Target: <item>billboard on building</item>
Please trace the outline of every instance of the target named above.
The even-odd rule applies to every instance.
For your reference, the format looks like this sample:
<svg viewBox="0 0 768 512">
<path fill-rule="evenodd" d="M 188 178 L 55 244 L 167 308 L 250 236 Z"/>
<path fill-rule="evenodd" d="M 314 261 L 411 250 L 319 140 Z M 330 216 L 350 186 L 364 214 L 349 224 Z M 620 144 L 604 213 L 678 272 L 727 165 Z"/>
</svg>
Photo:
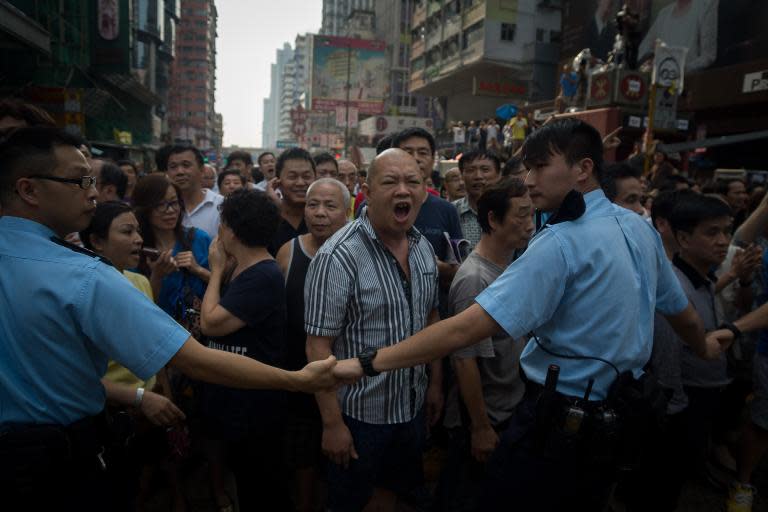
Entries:
<svg viewBox="0 0 768 512">
<path fill-rule="evenodd" d="M 314 35 L 312 45 L 312 60 L 310 82 L 311 109 L 315 111 L 334 111 L 339 107 L 356 108 L 360 114 L 378 114 L 383 112 L 388 86 L 385 43 L 381 41 Z"/>
<path fill-rule="evenodd" d="M 634 38 L 639 47 L 638 57 L 642 60 L 653 52 L 656 39 L 660 39 L 670 46 L 687 47 L 686 71 L 694 71 L 714 67 L 720 67 L 759 59 L 768 54 L 768 33 L 764 29 L 764 20 L 768 18 L 768 2 L 760 0 L 568 0 L 564 2 L 561 54 L 563 60 L 572 58 L 584 48 L 590 48 L 593 56 L 605 61 L 612 49 L 617 31 L 615 17 L 625 2 L 639 16 L 638 31 Z"/>
</svg>

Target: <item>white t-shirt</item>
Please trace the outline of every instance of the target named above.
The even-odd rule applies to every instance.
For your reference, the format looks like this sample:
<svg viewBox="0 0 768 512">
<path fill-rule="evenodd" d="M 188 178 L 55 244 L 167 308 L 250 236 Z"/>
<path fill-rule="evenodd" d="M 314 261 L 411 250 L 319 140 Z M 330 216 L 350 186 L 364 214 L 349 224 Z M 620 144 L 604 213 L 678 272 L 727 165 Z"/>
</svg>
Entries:
<svg viewBox="0 0 768 512">
<path fill-rule="evenodd" d="M 182 222 L 183 226 L 188 227 L 195 227 L 204 231 L 212 238 L 217 237 L 220 220 L 220 215 L 218 207 L 222 204 L 224 197 L 208 189 L 202 189 L 206 192 L 203 201 L 190 212 L 185 212 Z"/>
<path fill-rule="evenodd" d="M 465 131 L 463 127 L 458 127 L 458 126 L 453 128 L 454 143 L 459 144 L 463 144 L 465 141 Z"/>
</svg>

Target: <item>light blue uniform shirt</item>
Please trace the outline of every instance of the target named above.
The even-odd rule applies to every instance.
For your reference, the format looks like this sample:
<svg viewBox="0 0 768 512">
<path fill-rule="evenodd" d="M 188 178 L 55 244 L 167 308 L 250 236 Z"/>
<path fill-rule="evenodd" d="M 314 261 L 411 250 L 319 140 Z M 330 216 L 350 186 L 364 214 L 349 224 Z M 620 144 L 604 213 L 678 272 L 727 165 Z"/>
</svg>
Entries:
<svg viewBox="0 0 768 512">
<path fill-rule="evenodd" d="M 91 256 L 73 251 L 49 240 L 55 234 L 47 227 L 27 219 L 5 216 L 0 219 L 0 365 L 0 432 L 4 424 L 29 423 L 67 425 L 82 418 L 98 414 L 105 406 L 105 392 L 100 380 L 105 373 L 109 358 L 118 361 L 141 379 L 147 379 L 158 372 L 180 348 L 189 334 L 138 290 L 114 268 Z"/>
<path fill-rule="evenodd" d="M 665 315 L 678 314 L 686 308 L 688 301 L 666 256 L 658 233 L 639 215 L 609 202 L 601 189 L 584 195 L 587 210 L 579 219 L 548 226 L 535 236 L 525 253 L 475 300 L 514 339 L 534 331 L 547 349 L 561 354 L 598 356 L 611 362 L 621 371 L 631 370 L 637 378 L 652 354 L 654 308 Z M 556 364 L 561 367 L 557 391 L 570 396 L 583 396 L 590 378 L 596 379 L 590 400 L 603 400 L 617 373 L 607 364 L 593 360 L 575 360 L 551 356 L 530 339 L 521 356 L 522 369 L 530 380 L 543 385 L 549 364 Z"/>
</svg>

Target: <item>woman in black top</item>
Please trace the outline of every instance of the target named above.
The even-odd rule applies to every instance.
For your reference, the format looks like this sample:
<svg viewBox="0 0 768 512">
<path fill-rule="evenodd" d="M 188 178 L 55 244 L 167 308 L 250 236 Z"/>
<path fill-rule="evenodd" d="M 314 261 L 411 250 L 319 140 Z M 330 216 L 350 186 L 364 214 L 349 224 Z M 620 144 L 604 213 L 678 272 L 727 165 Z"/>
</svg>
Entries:
<svg viewBox="0 0 768 512">
<path fill-rule="evenodd" d="M 280 220 L 279 209 L 263 192 L 241 189 L 231 194 L 222 204 L 219 235 L 210 246 L 209 257 L 211 275 L 201 308 L 201 329 L 210 338 L 208 347 L 240 354 L 273 366 L 284 367 L 286 316 L 284 283 L 281 271 L 266 249 Z M 215 442 L 209 443 L 214 489 L 219 507 L 227 510 L 228 501 L 220 474 L 221 463 L 228 460 L 237 484 L 240 510 L 284 510 L 289 508 L 287 482 L 281 468 L 281 444 L 284 419 L 282 414 L 284 394 L 278 391 L 236 389 L 206 384 L 201 407 L 206 437 Z M 233 268 L 230 282 L 222 289 L 225 267 Z"/>
</svg>

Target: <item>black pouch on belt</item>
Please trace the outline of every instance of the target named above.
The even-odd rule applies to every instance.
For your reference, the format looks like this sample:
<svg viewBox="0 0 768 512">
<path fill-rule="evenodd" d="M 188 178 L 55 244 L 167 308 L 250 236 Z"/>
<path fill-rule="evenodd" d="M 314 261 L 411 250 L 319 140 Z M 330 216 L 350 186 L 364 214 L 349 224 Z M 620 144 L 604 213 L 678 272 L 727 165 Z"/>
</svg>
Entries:
<svg viewBox="0 0 768 512">
<path fill-rule="evenodd" d="M 618 444 L 617 455 L 617 460 L 620 466 L 627 468 L 636 464 L 639 457 L 646 449 L 645 441 L 654 437 L 661 428 L 664 421 L 668 399 L 667 395 L 659 384 L 655 376 L 649 373 L 644 374 L 636 380 L 631 372 L 623 372 L 612 385 L 608 394 L 607 404 L 616 414 L 618 420 L 617 437 Z"/>
</svg>

